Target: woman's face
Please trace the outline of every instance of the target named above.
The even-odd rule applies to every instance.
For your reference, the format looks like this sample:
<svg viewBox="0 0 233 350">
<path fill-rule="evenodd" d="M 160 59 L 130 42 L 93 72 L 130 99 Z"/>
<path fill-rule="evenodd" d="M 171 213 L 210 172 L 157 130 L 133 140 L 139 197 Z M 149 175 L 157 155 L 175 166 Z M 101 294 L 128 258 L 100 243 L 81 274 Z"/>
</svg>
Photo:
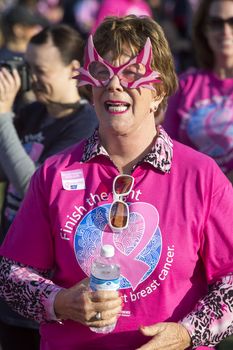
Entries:
<svg viewBox="0 0 233 350">
<path fill-rule="evenodd" d="M 100 125 L 100 130 L 110 130 L 118 134 L 124 135 L 137 130 L 140 128 L 146 130 L 146 126 L 152 122 L 154 123 L 154 107 L 160 103 L 154 101 L 155 92 L 147 88 L 140 87 L 135 89 L 128 88 L 124 88 L 121 84 L 118 76 L 114 75 L 106 87 L 93 87 L 93 101 Z M 123 53 L 116 61 L 112 59 L 113 55 L 110 51 L 102 57 L 111 64 L 117 67 L 124 64 L 129 61 L 132 57 L 130 50 L 128 48 L 124 48 Z"/>
<path fill-rule="evenodd" d="M 49 102 L 64 103 L 67 101 L 70 89 L 72 70 L 71 65 L 65 66 L 62 61 L 60 53 L 57 47 L 54 46 L 52 42 L 50 42 L 40 45 L 29 44 L 26 53 L 25 58 L 29 65 L 32 78 L 32 89 L 38 101 L 48 104 Z M 72 83 L 75 84 L 74 80 Z"/>
<path fill-rule="evenodd" d="M 209 11 L 208 24 L 206 30 L 206 34 L 209 45 L 213 52 L 216 60 L 220 60 L 224 57 L 233 59 L 233 27 L 232 23 L 233 15 L 233 1 L 228 0 L 224 1 L 214 1 L 211 5 Z"/>
</svg>

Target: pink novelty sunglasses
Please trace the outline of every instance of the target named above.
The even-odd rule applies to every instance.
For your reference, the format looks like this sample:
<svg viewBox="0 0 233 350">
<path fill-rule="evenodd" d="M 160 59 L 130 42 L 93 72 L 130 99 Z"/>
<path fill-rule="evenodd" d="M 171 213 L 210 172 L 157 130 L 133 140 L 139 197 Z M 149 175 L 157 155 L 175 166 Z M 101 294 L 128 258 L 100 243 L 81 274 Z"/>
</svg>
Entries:
<svg viewBox="0 0 233 350">
<path fill-rule="evenodd" d="M 126 88 L 138 88 L 139 86 L 154 90 L 153 86 L 149 84 L 162 81 L 159 79 L 160 73 L 151 69 L 152 50 L 150 38 L 147 38 L 144 48 L 132 59 L 120 66 L 116 67 L 110 64 L 99 55 L 94 46 L 92 35 L 89 35 L 88 44 L 86 49 L 85 62 L 84 66 L 78 69 L 79 74 L 73 78 L 78 78 L 79 86 L 90 85 L 97 87 L 102 87 L 107 85 L 114 75 L 117 75 L 122 86 Z"/>
</svg>

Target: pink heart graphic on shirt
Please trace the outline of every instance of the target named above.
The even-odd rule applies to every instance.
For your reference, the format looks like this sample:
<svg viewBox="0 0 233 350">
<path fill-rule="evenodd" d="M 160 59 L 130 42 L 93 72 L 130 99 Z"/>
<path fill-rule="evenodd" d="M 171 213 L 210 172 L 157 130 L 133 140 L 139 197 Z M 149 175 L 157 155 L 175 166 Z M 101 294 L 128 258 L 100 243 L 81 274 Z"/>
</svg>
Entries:
<svg viewBox="0 0 233 350">
<path fill-rule="evenodd" d="M 130 220 L 128 229 L 124 230 L 120 233 L 110 233 L 109 230 L 108 225 L 106 225 L 106 231 L 103 231 L 102 244 L 110 244 L 115 246 L 115 256 L 121 267 L 121 275 L 125 277 L 131 284 L 134 291 L 149 268 L 147 264 L 138 258 L 140 254 L 151 241 L 158 227 L 159 219 L 158 213 L 155 207 L 145 202 L 141 202 L 139 203 L 132 203 L 129 205 L 130 215 Z M 128 232 L 129 237 L 126 236 Z M 119 238 L 115 237 L 119 235 Z"/>
<path fill-rule="evenodd" d="M 117 233 L 113 235 L 113 241 L 116 248 L 121 252 L 127 256 L 131 254 L 134 249 L 136 249 L 142 238 L 145 230 L 145 223 L 143 218 L 140 214 L 131 212 L 130 214 L 130 218 L 128 228 L 123 230 L 122 232 Z"/>
</svg>

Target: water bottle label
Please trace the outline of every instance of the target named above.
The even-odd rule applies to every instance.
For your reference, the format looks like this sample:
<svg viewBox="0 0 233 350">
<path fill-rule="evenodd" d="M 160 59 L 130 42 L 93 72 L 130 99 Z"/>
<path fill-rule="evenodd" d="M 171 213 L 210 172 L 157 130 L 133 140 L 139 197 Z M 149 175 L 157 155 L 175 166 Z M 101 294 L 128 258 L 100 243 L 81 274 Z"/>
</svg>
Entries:
<svg viewBox="0 0 233 350">
<path fill-rule="evenodd" d="M 95 291 L 100 290 L 118 290 L 120 286 L 120 278 L 113 279 L 111 280 L 107 280 L 96 278 L 95 276 L 91 275 L 90 280 L 90 286 L 91 290 Z"/>
</svg>

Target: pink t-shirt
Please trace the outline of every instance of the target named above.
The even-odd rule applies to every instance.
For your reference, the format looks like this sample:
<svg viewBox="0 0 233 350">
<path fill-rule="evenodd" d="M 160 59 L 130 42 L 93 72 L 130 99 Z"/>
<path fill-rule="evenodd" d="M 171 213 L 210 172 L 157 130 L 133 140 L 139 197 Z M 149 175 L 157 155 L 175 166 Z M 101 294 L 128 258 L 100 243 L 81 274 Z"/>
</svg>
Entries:
<svg viewBox="0 0 233 350">
<path fill-rule="evenodd" d="M 194 72 L 186 73 L 180 77 L 180 88 L 176 94 L 170 98 L 165 118 L 164 125 L 165 129 L 171 137 L 204 153 L 212 157 L 218 164 L 225 173 L 233 170 L 233 78 L 220 80 L 213 74 L 207 71 L 201 70 L 195 70 Z"/>
<path fill-rule="evenodd" d="M 58 155 L 49 158 L 33 177 L 28 193 L 0 251 L 1 254 L 13 260 L 41 269 L 54 269 L 53 283 L 68 288 L 90 275 L 91 262 L 99 252 L 101 244 L 114 244 L 116 252 L 116 257 L 121 267 L 121 290 L 124 300 L 124 308 L 113 334 L 101 335 L 91 332 L 87 327 L 72 321 L 65 321 L 64 325 L 54 322 L 41 324 L 42 350 L 75 350 L 79 349 L 92 350 L 134 350 L 149 339 L 140 335 L 138 329 L 140 325 L 148 325 L 164 321 L 178 321 L 193 309 L 195 304 L 207 291 L 207 284 L 233 271 L 232 249 L 233 205 L 233 190 L 230 183 L 212 159 L 174 141 L 174 152 L 171 173 L 163 173 L 156 169 L 149 163 L 143 162 L 132 172 L 135 182 L 132 192 L 127 196 L 130 212 L 129 227 L 120 233 L 112 233 L 107 221 L 109 207 L 112 200 L 112 182 L 118 172 L 108 157 L 100 155 L 91 159 L 85 163 L 79 163 L 83 146 L 76 146 Z"/>
</svg>

